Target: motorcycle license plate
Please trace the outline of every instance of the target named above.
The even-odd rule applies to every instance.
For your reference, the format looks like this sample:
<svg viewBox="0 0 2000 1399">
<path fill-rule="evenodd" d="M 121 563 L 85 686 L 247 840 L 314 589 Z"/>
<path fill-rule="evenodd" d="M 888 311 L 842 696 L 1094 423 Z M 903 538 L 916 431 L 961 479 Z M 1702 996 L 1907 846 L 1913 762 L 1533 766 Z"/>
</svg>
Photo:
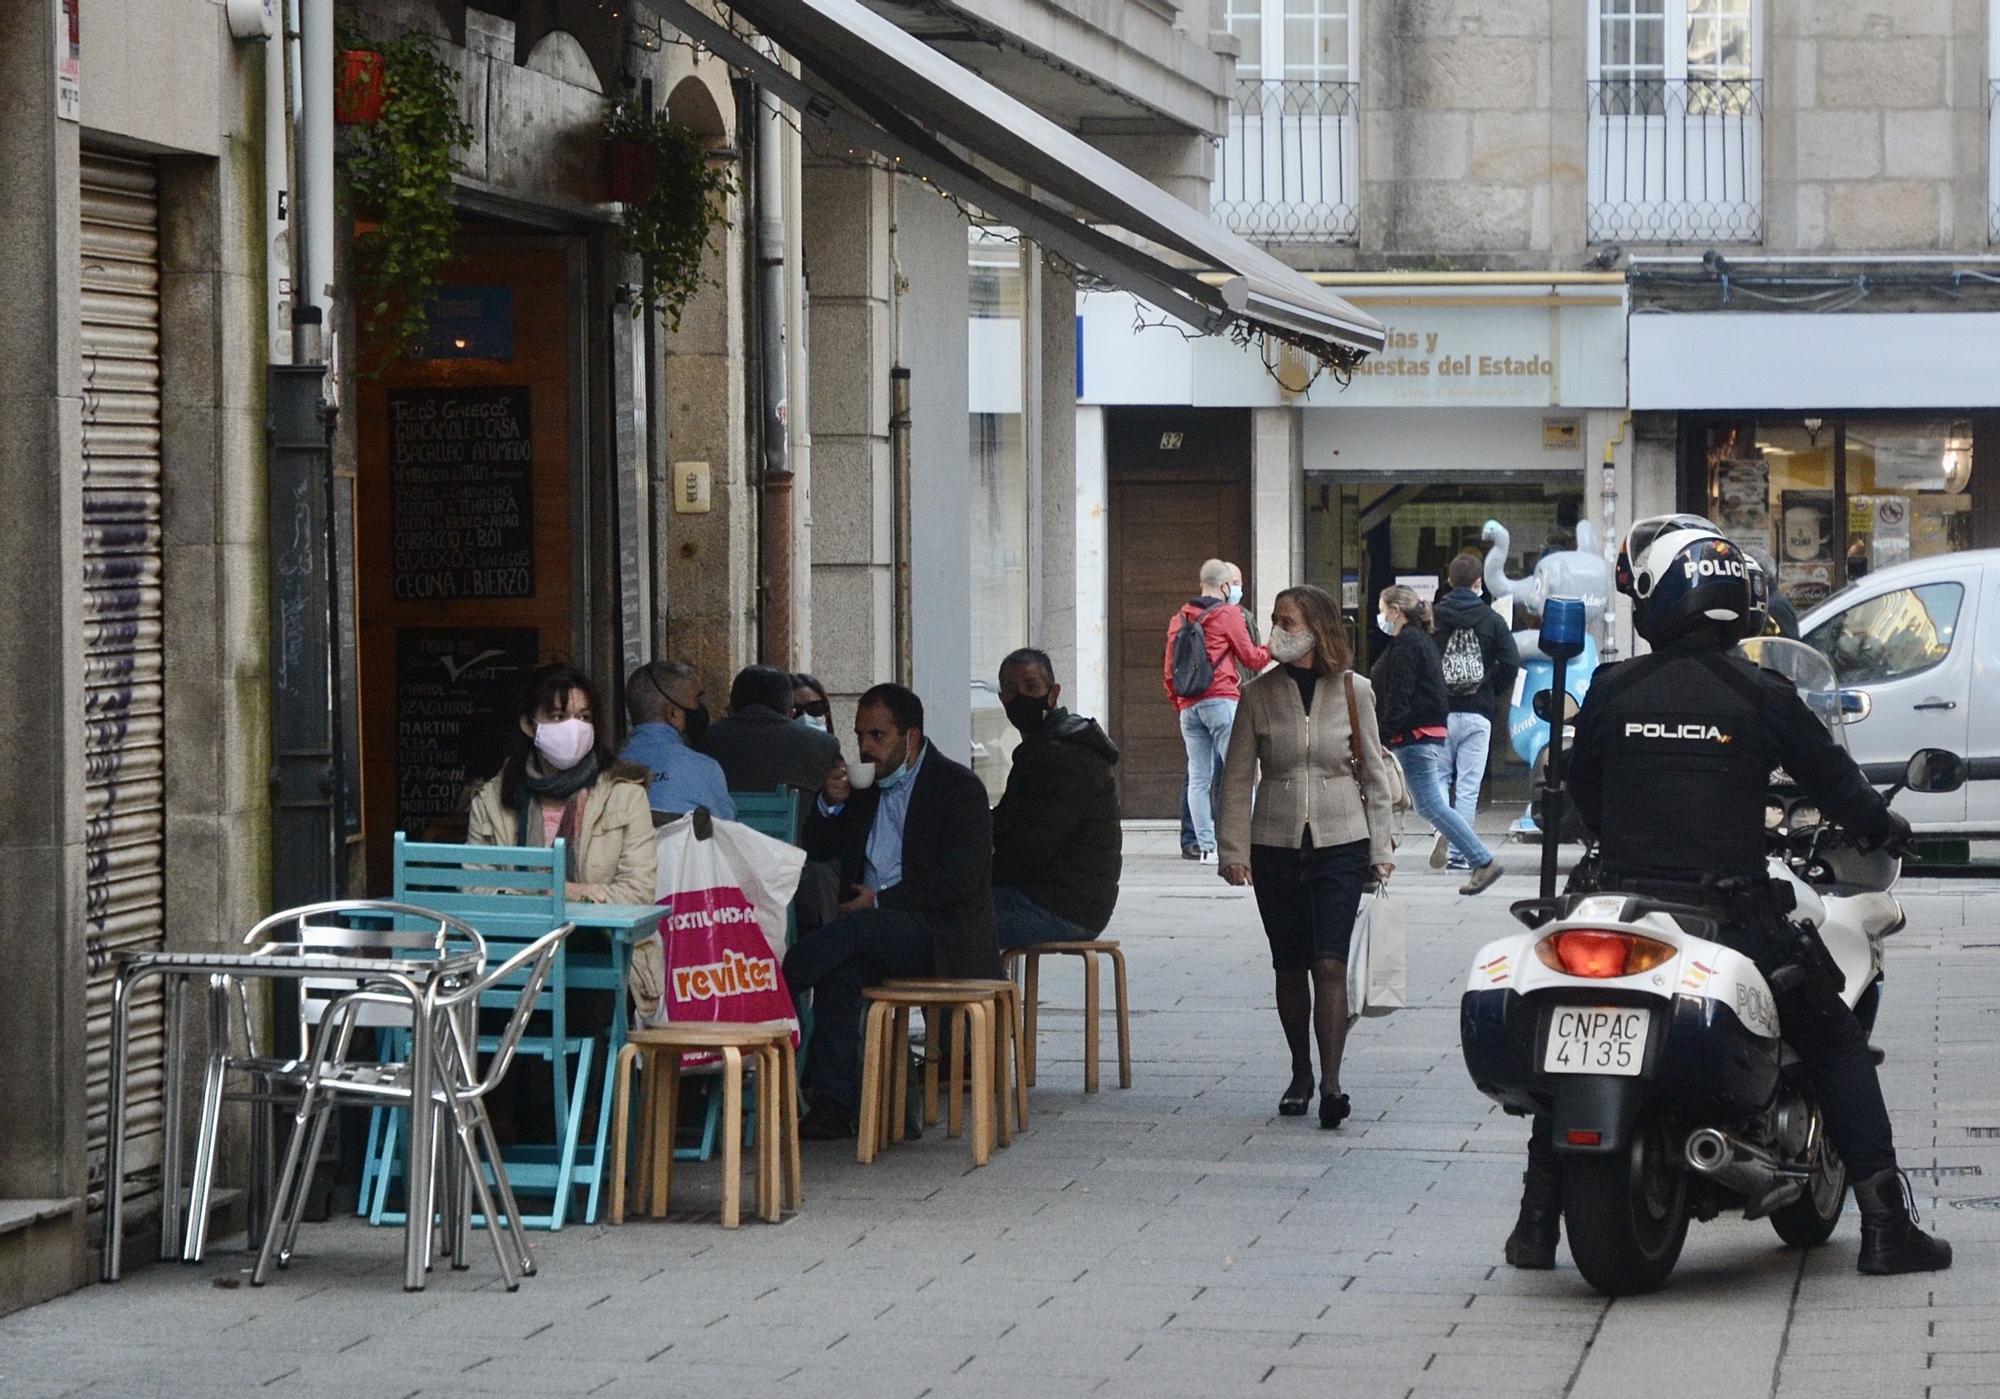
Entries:
<svg viewBox="0 0 2000 1399">
<path fill-rule="evenodd" d="M 1559 1007 L 1553 1012 L 1543 1065 L 1545 1073 L 1637 1076 L 1641 1072 L 1651 1013 L 1649 1009 L 1626 1007 Z"/>
</svg>

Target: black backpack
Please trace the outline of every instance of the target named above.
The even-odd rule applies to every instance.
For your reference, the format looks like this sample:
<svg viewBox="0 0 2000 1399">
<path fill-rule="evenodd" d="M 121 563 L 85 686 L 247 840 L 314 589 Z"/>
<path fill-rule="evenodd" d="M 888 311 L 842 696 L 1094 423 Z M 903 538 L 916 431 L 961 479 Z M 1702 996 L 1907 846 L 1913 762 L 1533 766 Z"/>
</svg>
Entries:
<svg viewBox="0 0 2000 1399">
<path fill-rule="evenodd" d="M 1196 700 L 1205 694 L 1214 684 L 1214 667 L 1206 653 L 1205 611 L 1192 618 L 1184 617 L 1174 639 L 1172 655 L 1172 676 L 1176 696 L 1186 700 Z"/>
</svg>

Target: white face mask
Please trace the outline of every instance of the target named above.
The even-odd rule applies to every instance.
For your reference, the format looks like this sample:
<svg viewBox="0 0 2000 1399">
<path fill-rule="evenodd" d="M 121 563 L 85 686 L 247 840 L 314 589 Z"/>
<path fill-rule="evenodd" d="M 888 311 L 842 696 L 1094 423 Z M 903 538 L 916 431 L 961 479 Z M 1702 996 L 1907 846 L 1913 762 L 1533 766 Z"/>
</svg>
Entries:
<svg viewBox="0 0 2000 1399">
<path fill-rule="evenodd" d="M 1376 622 L 1379 629 L 1387 634 L 1394 635 L 1398 629 L 1396 625 L 1384 610 L 1378 609 Z"/>
<path fill-rule="evenodd" d="M 594 747 L 594 728 L 588 720 L 574 718 L 553 722 L 541 722 L 536 725 L 534 747 L 551 770 L 563 771 L 575 766 Z"/>
<path fill-rule="evenodd" d="M 810 728 L 823 732 L 830 732 L 830 727 L 827 718 L 820 716 L 808 714 L 800 716 L 800 722 Z"/>
<path fill-rule="evenodd" d="M 1288 664 L 1303 658 L 1314 649 L 1315 640 L 1310 630 L 1297 630 L 1277 629 L 1272 632 L 1268 647 L 1272 657 L 1281 663 Z"/>
</svg>

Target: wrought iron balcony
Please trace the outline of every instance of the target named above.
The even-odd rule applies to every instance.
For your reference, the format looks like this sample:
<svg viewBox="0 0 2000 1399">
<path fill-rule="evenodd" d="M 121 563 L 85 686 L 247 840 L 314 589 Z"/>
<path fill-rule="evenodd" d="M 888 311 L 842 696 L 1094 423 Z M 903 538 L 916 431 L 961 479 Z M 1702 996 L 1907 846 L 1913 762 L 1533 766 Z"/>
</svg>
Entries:
<svg viewBox="0 0 2000 1399">
<path fill-rule="evenodd" d="M 1358 154 L 1359 130 L 1355 83 L 1329 81 L 1240 79 L 1237 83 L 1213 189 L 1212 213 L 1228 227 L 1246 238 L 1265 243 L 1352 243 L 1357 231 Z"/>
<path fill-rule="evenodd" d="M 1622 76 L 1590 82 L 1588 96 L 1588 237 L 1591 242 L 1758 242 L 1762 236 L 1762 83 L 1756 79 L 1670 79 Z"/>
</svg>

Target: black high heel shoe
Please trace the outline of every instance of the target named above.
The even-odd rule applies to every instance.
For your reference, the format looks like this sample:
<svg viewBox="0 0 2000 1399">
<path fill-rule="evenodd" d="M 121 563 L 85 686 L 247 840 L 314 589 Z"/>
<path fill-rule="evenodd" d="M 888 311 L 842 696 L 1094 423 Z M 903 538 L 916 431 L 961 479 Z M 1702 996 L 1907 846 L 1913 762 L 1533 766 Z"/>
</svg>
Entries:
<svg viewBox="0 0 2000 1399">
<path fill-rule="evenodd" d="M 1321 1128 L 1329 1130 L 1338 1128 L 1351 1113 L 1351 1106 L 1348 1094 L 1328 1094 L 1321 1097 L 1319 1108 L 1319 1124 Z"/>
<path fill-rule="evenodd" d="M 1309 1075 L 1295 1077 L 1279 1101 L 1279 1112 L 1280 1116 L 1296 1117 L 1305 1115 L 1315 1087 L 1314 1079 Z"/>
</svg>

